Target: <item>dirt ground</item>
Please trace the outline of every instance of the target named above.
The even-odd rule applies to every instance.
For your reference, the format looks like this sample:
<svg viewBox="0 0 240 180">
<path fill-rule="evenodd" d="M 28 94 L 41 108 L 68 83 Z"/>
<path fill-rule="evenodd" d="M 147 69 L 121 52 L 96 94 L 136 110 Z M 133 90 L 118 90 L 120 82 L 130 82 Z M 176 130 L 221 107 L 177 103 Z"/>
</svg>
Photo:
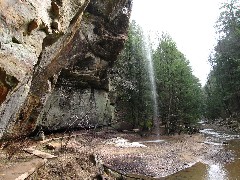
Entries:
<svg viewBox="0 0 240 180">
<path fill-rule="evenodd" d="M 137 174 L 141 176 L 144 180 L 148 177 L 154 177 L 158 178 L 167 176 L 190 166 L 197 162 L 201 162 L 205 159 L 214 159 L 227 162 L 231 160 L 231 155 L 221 153 L 221 146 L 214 146 L 211 144 L 205 143 L 206 139 L 202 134 L 188 135 L 179 135 L 168 137 L 157 137 L 164 141 L 152 142 L 146 142 L 152 140 L 156 140 L 156 137 L 143 138 L 135 133 L 130 133 L 108 132 L 103 131 L 98 133 L 82 132 L 74 132 L 70 138 L 67 134 L 63 139 L 63 135 L 47 136 L 47 140 L 40 142 L 36 141 L 29 144 L 36 149 L 56 155 L 57 158 L 50 160 L 36 172 L 31 175 L 28 179 L 94 179 L 117 179 L 117 175 L 106 173 L 106 167 L 121 174 L 131 177 Z M 9 158 L 5 148 L 0 149 L 0 173 L 2 168 L 13 166 L 23 161 L 27 161 L 33 157 L 20 150 L 20 151 Z M 124 141 L 125 144 L 118 144 L 118 141 Z M 128 142 L 131 146 L 125 146 Z M 54 147 L 49 148 L 49 144 Z M 126 138 L 128 141 L 125 143 Z"/>
</svg>

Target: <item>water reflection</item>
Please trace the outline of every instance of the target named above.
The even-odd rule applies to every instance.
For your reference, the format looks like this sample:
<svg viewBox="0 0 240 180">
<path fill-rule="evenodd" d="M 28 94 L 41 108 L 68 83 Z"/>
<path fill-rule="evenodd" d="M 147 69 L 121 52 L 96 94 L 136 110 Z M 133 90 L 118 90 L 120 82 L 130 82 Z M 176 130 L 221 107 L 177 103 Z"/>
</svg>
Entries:
<svg viewBox="0 0 240 180">
<path fill-rule="evenodd" d="M 165 178 L 165 179 L 170 180 L 240 180 L 240 135 L 237 135 L 227 134 L 223 132 L 216 132 L 212 129 L 205 129 L 201 131 L 201 132 L 207 136 L 207 141 L 204 143 L 208 143 L 217 147 L 222 146 L 221 151 L 230 152 L 234 154 L 235 156 L 234 161 L 229 163 L 219 162 L 210 159 L 202 162 L 197 163 L 191 167 L 176 173 Z M 222 145 L 225 144 L 227 145 Z"/>
<path fill-rule="evenodd" d="M 164 179 L 169 180 L 206 180 L 207 168 L 208 167 L 204 164 L 200 162 L 197 163 L 191 167 L 189 168 L 187 168 L 181 171 L 169 176 Z"/>
<path fill-rule="evenodd" d="M 233 140 L 229 141 L 229 146 L 226 147 L 227 150 L 229 150 L 233 151 L 235 155 L 235 159 L 234 162 L 230 163 L 225 165 L 225 167 L 228 173 L 229 180 L 240 180 L 240 141 L 238 140 Z"/>
<path fill-rule="evenodd" d="M 197 163 L 191 167 L 177 173 L 167 177 L 166 180 L 227 180 L 229 179 L 226 172 L 224 168 L 225 167 L 220 164 L 205 164 L 198 162 L 200 163 Z"/>
<path fill-rule="evenodd" d="M 224 168 L 221 164 L 217 163 L 219 164 L 214 164 L 208 165 L 207 174 L 207 175 L 206 179 L 209 180 L 226 180 L 228 179 L 227 174 Z"/>
</svg>

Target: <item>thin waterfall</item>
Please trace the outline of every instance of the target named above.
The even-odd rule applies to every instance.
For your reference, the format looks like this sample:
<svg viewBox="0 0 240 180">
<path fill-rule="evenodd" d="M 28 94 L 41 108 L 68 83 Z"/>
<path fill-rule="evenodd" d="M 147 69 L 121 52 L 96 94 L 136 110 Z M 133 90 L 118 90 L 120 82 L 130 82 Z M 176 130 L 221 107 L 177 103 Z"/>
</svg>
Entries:
<svg viewBox="0 0 240 180">
<path fill-rule="evenodd" d="M 148 73 L 151 85 L 151 89 L 153 102 L 153 118 L 154 128 L 153 130 L 156 135 L 159 136 L 160 132 L 159 125 L 160 125 L 159 118 L 159 109 L 157 99 L 157 92 L 155 79 L 155 75 L 153 66 L 152 51 L 150 42 L 150 38 L 146 32 L 143 33 L 144 37 L 144 43 L 143 47 L 145 52 L 145 55 L 148 63 Z"/>
</svg>

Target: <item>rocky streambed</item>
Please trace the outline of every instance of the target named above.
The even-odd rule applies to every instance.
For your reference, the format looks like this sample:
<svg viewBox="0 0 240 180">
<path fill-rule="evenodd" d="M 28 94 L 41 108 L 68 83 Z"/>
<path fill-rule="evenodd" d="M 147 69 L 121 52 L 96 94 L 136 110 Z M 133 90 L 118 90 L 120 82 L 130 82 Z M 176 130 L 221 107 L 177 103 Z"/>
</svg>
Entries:
<svg viewBox="0 0 240 180">
<path fill-rule="evenodd" d="M 208 173 L 207 168 L 212 168 L 216 165 L 228 165 L 234 163 L 237 157 L 236 152 L 231 149 L 227 141 L 215 142 L 216 138 L 203 133 L 192 135 L 181 135 L 166 137 L 160 137 L 161 139 L 153 137 L 143 139 L 137 133 L 125 133 L 100 131 L 99 133 L 79 132 L 67 136 L 59 135 L 58 137 L 48 136 L 46 141 L 30 143 L 33 148 L 58 156 L 56 158 L 48 161 L 39 170 L 34 172 L 28 179 L 63 179 L 96 179 L 100 178 L 105 179 L 115 179 L 119 178 L 126 179 L 176 179 L 176 177 L 191 177 L 187 174 L 191 171 L 193 175 L 205 168 L 205 175 Z M 4 161 L 5 165 L 12 166 L 17 164 L 16 156 L 13 163 L 9 165 L 11 161 Z M 203 176 L 198 175 L 199 179 L 210 179 Z M 4 154 L 4 148 L 0 152 Z M 2 167 L 0 165 L 0 173 Z M 4 156 L 0 157 L 3 160 Z M 188 173 L 185 173 L 186 169 Z M 178 173 L 182 173 L 180 176 Z"/>
<path fill-rule="evenodd" d="M 222 151 L 222 147 L 214 144 L 208 143 L 206 137 L 202 134 L 197 134 L 195 135 L 185 135 L 169 137 L 162 137 L 163 141 L 153 141 L 138 139 L 133 140 L 136 141 L 140 141 L 143 146 L 130 147 L 120 146 L 116 140 L 116 144 L 108 144 L 100 145 L 97 151 L 102 158 L 104 163 L 122 173 L 130 176 L 141 175 L 141 178 L 160 178 L 165 177 L 190 167 L 196 163 L 200 162 L 204 162 L 209 159 L 212 159 L 218 162 L 227 163 L 233 161 L 233 154 L 230 152 Z"/>
</svg>

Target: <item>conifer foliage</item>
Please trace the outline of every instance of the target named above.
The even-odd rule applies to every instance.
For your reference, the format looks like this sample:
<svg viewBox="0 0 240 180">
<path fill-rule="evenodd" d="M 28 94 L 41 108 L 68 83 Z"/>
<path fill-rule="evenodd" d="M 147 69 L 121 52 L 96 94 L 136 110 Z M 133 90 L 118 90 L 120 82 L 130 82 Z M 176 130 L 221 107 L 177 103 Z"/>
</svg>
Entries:
<svg viewBox="0 0 240 180">
<path fill-rule="evenodd" d="M 219 39 L 214 52 L 209 59 L 212 66 L 212 70 L 209 75 L 207 84 L 205 86 L 206 105 L 205 116 L 212 120 L 221 118 L 224 119 L 231 117 L 237 117 L 240 112 L 240 6 L 239 1 L 235 0 L 231 0 L 223 4 L 220 16 L 216 25 L 218 31 Z"/>
<path fill-rule="evenodd" d="M 164 34 L 159 37 L 159 42 L 156 49 L 150 47 L 154 63 L 155 77 L 157 89 L 157 99 L 159 107 L 159 120 L 161 121 L 161 125 L 166 127 L 168 133 L 174 133 L 180 131 L 184 127 L 188 127 L 195 123 L 198 119 L 200 117 L 202 104 L 202 95 L 201 86 L 198 79 L 192 74 L 192 71 L 188 61 L 182 53 L 178 50 L 176 45 L 169 35 Z M 117 62 L 113 70 L 114 74 L 113 83 L 116 89 L 117 95 L 117 117 L 121 120 L 130 122 L 134 128 L 140 127 L 144 130 L 148 130 L 152 128 L 153 122 L 153 105 L 151 88 L 147 65 L 146 52 L 144 49 L 144 41 L 143 32 L 140 27 L 133 21 L 130 26 L 128 37 L 124 50 L 119 57 Z"/>
</svg>

